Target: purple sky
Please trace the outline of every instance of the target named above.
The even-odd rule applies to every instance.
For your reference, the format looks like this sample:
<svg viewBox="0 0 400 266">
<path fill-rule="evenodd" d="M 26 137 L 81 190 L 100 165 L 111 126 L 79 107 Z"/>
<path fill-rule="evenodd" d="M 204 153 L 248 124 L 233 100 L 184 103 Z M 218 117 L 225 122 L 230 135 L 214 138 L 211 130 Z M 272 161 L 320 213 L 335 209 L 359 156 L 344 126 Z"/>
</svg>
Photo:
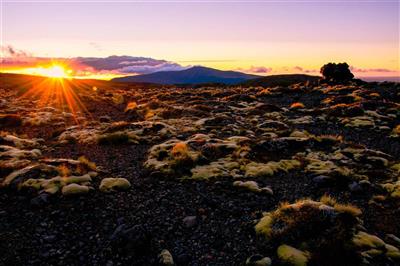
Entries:
<svg viewBox="0 0 400 266">
<path fill-rule="evenodd" d="M 247 69 L 263 67 L 279 72 L 284 72 L 298 66 L 310 70 L 319 68 L 326 61 L 346 61 L 358 68 L 369 69 L 375 68 L 399 71 L 399 1 L 349 1 L 285 1 L 223 2 L 203 1 L 191 2 L 187 1 L 151 2 L 84 2 L 72 1 L 60 3 L 39 2 L 31 3 L 11 1 L 3 3 L 2 18 L 2 46 L 9 45 L 15 48 L 30 52 L 35 56 L 63 57 L 90 56 L 102 57 L 116 55 L 144 56 L 176 62 L 182 65 L 200 64 L 225 69 Z"/>
</svg>

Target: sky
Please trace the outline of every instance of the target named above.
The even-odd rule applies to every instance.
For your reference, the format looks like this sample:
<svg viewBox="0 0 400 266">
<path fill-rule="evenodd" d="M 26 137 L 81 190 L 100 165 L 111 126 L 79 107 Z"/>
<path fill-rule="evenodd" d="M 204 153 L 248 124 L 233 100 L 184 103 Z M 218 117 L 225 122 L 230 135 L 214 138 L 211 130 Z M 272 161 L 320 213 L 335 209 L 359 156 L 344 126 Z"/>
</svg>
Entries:
<svg viewBox="0 0 400 266">
<path fill-rule="evenodd" d="M 62 60 L 75 69 L 80 76 L 96 71 L 105 75 L 138 74 L 163 70 L 179 70 L 196 64 L 226 70 L 236 70 L 264 75 L 283 73 L 318 73 L 320 67 L 327 62 L 347 62 L 358 76 L 400 76 L 399 0 L 319 1 L 312 0 L 282 1 L 271 0 L 257 1 L 122 1 L 32 1 L 3 0 L 1 14 L 2 71 L 9 69 L 44 64 L 48 58 Z M 96 64 L 87 64 L 89 58 L 97 58 Z M 108 66 L 110 60 L 115 67 Z M 108 57 L 113 55 L 128 57 Z"/>
</svg>

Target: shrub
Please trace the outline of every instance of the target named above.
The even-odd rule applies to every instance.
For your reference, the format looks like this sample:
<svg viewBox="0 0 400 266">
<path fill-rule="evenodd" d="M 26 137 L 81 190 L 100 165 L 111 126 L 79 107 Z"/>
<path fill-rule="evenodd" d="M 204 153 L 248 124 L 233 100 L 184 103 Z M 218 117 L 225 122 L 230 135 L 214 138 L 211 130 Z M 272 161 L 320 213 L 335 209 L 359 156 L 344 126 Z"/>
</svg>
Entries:
<svg viewBox="0 0 400 266">
<path fill-rule="evenodd" d="M 321 67 L 320 72 L 327 81 L 329 81 L 337 83 L 346 82 L 352 80 L 354 76 L 351 72 L 347 63 L 337 63 L 339 64 L 333 63 L 328 63 Z"/>
</svg>

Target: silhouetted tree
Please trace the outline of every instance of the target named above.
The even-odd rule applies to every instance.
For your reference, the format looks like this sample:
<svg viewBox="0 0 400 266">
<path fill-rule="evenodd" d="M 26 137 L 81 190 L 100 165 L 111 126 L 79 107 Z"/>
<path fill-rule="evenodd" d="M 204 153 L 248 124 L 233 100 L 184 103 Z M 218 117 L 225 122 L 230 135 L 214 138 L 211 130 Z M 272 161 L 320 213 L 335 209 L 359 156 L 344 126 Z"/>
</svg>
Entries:
<svg viewBox="0 0 400 266">
<path fill-rule="evenodd" d="M 321 67 L 321 68 L 320 72 L 327 81 L 335 82 L 339 83 L 342 82 L 346 82 L 352 80 L 354 76 L 351 72 L 347 63 L 337 63 L 339 64 L 333 63 L 328 63 Z"/>
</svg>

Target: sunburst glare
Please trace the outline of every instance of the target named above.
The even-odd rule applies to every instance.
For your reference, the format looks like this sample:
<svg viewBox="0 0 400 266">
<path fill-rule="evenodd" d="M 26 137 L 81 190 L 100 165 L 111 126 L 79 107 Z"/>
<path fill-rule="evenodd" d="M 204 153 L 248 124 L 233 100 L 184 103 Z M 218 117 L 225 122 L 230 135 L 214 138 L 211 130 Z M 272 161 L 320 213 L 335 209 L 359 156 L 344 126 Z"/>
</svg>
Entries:
<svg viewBox="0 0 400 266">
<path fill-rule="evenodd" d="M 47 77 L 28 85 L 28 89 L 21 96 L 21 98 L 27 98 L 34 99 L 38 107 L 44 107 L 51 106 L 65 112 L 71 113 L 77 123 L 79 115 L 90 115 L 80 98 L 79 94 L 84 92 L 85 88 L 79 85 L 80 83 L 73 81 L 71 76 L 72 70 L 70 70 L 66 67 L 60 64 L 54 64 L 48 67 L 37 67 L 31 70 L 34 74 Z"/>
<path fill-rule="evenodd" d="M 68 69 L 65 67 L 61 65 L 57 64 L 53 64 L 53 65 L 46 67 L 38 66 L 40 67 L 30 68 L 25 71 L 30 74 L 44 76 L 54 78 L 70 78 L 71 76 L 72 70 Z"/>
</svg>

